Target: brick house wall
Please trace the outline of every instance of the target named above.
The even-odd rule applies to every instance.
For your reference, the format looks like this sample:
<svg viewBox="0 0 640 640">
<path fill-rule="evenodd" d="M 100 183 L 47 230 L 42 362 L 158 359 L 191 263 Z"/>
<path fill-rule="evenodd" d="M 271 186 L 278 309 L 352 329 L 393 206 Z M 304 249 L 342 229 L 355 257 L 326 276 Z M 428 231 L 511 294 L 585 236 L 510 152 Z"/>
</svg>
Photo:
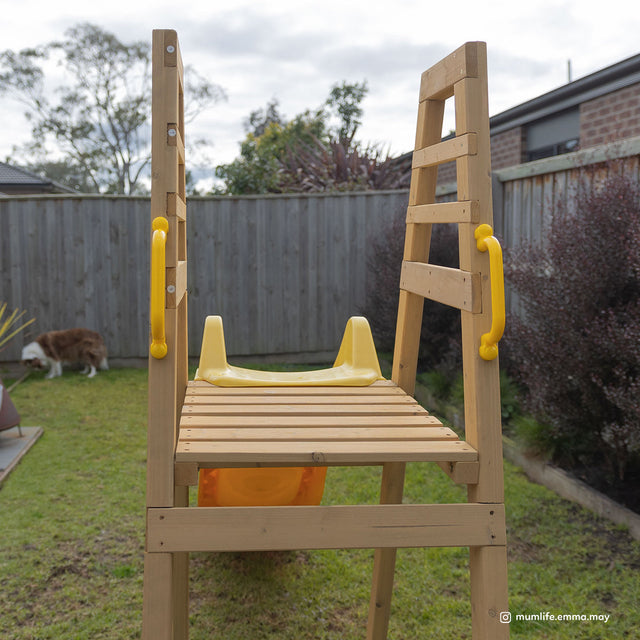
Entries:
<svg viewBox="0 0 640 640">
<path fill-rule="evenodd" d="M 521 126 L 491 136 L 491 165 L 493 170 L 515 165 L 522 163 L 524 160 L 525 144 L 524 139 L 524 130 Z"/>
<path fill-rule="evenodd" d="M 640 84 L 636 84 L 580 104 L 580 148 L 585 148 L 626 138 L 640 135 Z"/>
</svg>

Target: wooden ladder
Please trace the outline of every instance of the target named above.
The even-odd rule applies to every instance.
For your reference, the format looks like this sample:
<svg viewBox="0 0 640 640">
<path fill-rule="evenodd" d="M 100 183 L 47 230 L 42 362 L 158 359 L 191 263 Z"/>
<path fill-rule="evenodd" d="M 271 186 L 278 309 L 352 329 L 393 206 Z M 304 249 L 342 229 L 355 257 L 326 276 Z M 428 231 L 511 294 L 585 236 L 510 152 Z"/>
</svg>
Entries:
<svg viewBox="0 0 640 640">
<path fill-rule="evenodd" d="M 461 462 L 440 465 L 455 481 L 467 484 L 469 503 L 492 504 L 504 509 L 499 368 L 496 343 L 492 345 L 494 358 L 487 359 L 481 355 L 481 347 L 491 335 L 498 340 L 504 327 L 504 295 L 500 252 L 499 273 L 491 273 L 490 265 L 495 266 L 489 252 L 479 248 L 479 230 L 488 232 L 493 222 L 492 204 L 486 43 L 470 41 L 422 74 L 420 86 L 417 124 L 408 209 L 392 379 L 410 395 L 414 390 L 424 297 L 461 309 L 465 439 L 478 453 L 478 464 Z M 490 546 L 470 546 L 470 565 L 473 639 L 503 639 L 509 636 L 509 626 L 500 622 L 500 613 L 507 610 L 507 564 L 504 523 L 496 535 L 504 543 Z M 459 270 L 428 264 L 432 225 L 439 223 L 457 223 L 459 244 Z M 457 202 L 435 203 L 438 166 L 452 161 L 456 162 Z M 442 141 L 445 101 L 453 96 L 455 104 L 455 136 Z M 394 486 L 401 486 L 402 469 L 398 469 Z M 401 493 L 399 489 L 394 499 L 400 501 Z"/>
</svg>

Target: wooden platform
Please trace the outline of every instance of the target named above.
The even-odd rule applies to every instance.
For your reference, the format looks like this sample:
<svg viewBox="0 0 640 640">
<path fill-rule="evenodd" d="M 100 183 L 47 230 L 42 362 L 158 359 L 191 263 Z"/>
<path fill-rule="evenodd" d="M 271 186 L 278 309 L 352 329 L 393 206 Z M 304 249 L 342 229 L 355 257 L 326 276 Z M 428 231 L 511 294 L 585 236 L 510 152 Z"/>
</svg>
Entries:
<svg viewBox="0 0 640 640">
<path fill-rule="evenodd" d="M 43 428 L 38 426 L 33 427 L 21 427 L 22 434 L 21 436 L 17 426 L 0 433 L 0 485 L 16 466 L 22 458 L 35 443 L 43 433 Z"/>
<path fill-rule="evenodd" d="M 229 388 L 217 387 L 206 382 L 189 382 L 180 422 L 180 432 L 176 455 L 176 463 L 195 463 L 199 466 L 290 466 L 373 465 L 399 461 L 474 462 L 478 460 L 477 452 L 391 381 L 379 381 L 367 387 L 257 387 Z"/>
</svg>

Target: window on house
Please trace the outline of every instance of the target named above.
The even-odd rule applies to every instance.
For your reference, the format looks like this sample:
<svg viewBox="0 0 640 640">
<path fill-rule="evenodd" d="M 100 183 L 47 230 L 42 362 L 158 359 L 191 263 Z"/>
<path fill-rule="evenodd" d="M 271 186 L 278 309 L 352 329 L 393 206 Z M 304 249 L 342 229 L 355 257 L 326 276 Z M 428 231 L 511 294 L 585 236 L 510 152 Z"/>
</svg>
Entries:
<svg viewBox="0 0 640 640">
<path fill-rule="evenodd" d="M 526 159 L 530 161 L 571 152 L 577 150 L 579 143 L 579 111 L 577 107 L 542 119 L 528 125 L 526 133 Z"/>
</svg>

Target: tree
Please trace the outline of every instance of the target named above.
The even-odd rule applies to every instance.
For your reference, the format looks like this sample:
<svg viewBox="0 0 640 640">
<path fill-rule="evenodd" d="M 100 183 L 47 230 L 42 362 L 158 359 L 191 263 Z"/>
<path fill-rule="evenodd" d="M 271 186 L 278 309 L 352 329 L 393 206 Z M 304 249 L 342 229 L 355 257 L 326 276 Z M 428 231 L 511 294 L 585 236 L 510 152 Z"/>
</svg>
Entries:
<svg viewBox="0 0 640 640">
<path fill-rule="evenodd" d="M 230 163 L 216 167 L 216 176 L 225 182 L 225 193 L 236 194 L 278 193 L 286 190 L 283 180 L 283 163 L 289 149 L 318 140 L 327 139 L 324 111 L 320 110 L 314 112 L 306 111 L 287 123 L 277 111 L 277 101 L 267 104 L 267 109 L 253 111 L 245 123 L 245 129 L 250 129 L 241 145 L 240 156 Z"/>
<path fill-rule="evenodd" d="M 348 151 L 351 147 L 356 131 L 362 123 L 361 119 L 363 114 L 361 103 L 368 92 L 368 87 L 366 81 L 351 84 L 343 81 L 339 84 L 333 85 L 325 104 L 330 114 L 339 119 L 340 123 L 333 133 L 337 135 L 337 141 Z"/>
<path fill-rule="evenodd" d="M 15 149 L 14 153 L 22 156 L 28 166 L 45 168 L 53 157 L 58 167 L 68 165 L 69 173 L 56 178 L 66 184 L 80 185 L 95 192 L 134 194 L 142 189 L 141 179 L 148 171 L 150 159 L 150 48 L 147 42 L 123 43 L 114 35 L 92 24 L 84 23 L 68 29 L 63 40 L 50 42 L 41 46 L 16 52 L 9 50 L 0 53 L 0 93 L 10 93 L 26 107 L 25 115 L 32 126 L 32 141 L 22 149 Z M 223 90 L 186 68 L 185 73 L 185 92 L 190 94 L 186 102 L 191 108 L 186 118 L 192 117 L 206 105 L 224 98 Z M 45 82 L 51 61 L 64 68 L 65 84 L 52 92 Z"/>
<path fill-rule="evenodd" d="M 265 109 L 258 109 L 251 112 L 244 124 L 245 131 L 256 137 L 262 136 L 270 124 L 282 125 L 285 124 L 284 118 L 280 113 L 278 109 L 279 104 L 277 99 L 273 99 L 268 102 Z"/>
<path fill-rule="evenodd" d="M 253 111 L 245 122 L 246 138 L 241 144 L 240 156 L 234 162 L 216 167 L 216 176 L 224 181 L 224 187 L 216 192 L 235 194 L 297 192 L 401 188 L 407 186 L 409 172 L 402 166 L 386 156 L 380 147 L 370 146 L 363 148 L 353 142 L 364 111 L 359 105 L 368 91 L 366 82 L 351 84 L 344 82 L 333 86 L 329 96 L 320 108 L 314 111 L 308 110 L 289 121 L 279 112 L 277 100 L 272 100 L 265 108 Z M 327 124 L 332 117 L 339 122 L 332 127 Z"/>
</svg>

